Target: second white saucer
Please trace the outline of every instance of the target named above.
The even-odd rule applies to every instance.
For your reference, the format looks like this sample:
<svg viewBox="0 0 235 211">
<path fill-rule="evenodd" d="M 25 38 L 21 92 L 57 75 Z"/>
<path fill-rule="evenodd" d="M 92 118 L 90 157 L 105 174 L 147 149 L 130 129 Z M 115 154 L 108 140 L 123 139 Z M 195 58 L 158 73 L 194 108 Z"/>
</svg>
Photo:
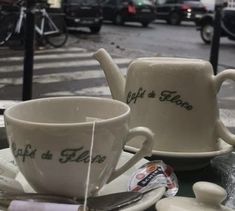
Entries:
<svg viewBox="0 0 235 211">
<path fill-rule="evenodd" d="M 161 151 L 153 150 L 151 160 L 163 160 L 166 164 L 171 165 L 174 169 L 176 171 L 183 171 L 194 170 L 202 168 L 208 165 L 209 164 L 211 159 L 217 156 L 222 155 L 229 153 L 233 150 L 233 146 L 230 145 L 225 142 L 221 139 L 220 138 L 217 144 L 217 150 L 213 151 L 205 152 L 179 152 Z M 140 149 L 130 146 L 125 146 L 125 150 L 129 152 L 135 152 L 139 150 Z"/>
</svg>

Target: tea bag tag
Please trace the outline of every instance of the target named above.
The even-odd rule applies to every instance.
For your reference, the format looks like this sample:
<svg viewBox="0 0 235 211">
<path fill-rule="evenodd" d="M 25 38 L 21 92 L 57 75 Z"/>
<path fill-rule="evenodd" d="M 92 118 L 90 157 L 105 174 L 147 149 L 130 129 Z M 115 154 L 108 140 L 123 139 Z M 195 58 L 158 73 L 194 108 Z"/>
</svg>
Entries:
<svg viewBox="0 0 235 211">
<path fill-rule="evenodd" d="M 93 119 L 92 127 L 91 142 L 90 147 L 89 160 L 87 173 L 86 182 L 85 191 L 85 195 L 84 204 L 83 211 L 86 211 L 87 204 L 88 194 L 89 185 L 90 179 L 91 163 L 93 151 L 94 137 L 95 129 L 95 125 L 96 121 L 94 120 Z"/>
</svg>

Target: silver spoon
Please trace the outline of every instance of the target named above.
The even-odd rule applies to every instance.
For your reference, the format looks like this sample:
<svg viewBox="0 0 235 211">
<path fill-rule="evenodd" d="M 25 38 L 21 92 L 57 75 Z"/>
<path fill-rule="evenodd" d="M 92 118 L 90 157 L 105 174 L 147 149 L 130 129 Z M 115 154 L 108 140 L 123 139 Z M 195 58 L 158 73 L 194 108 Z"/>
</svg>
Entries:
<svg viewBox="0 0 235 211">
<path fill-rule="evenodd" d="M 142 198 L 144 194 L 137 192 L 119 192 L 121 193 L 116 193 L 100 196 L 93 197 L 89 197 L 87 200 L 87 204 L 88 210 L 95 210 L 106 211 L 117 210 L 132 203 L 136 202 Z M 70 204 L 83 204 L 83 201 L 75 198 L 63 196 L 47 194 L 35 193 L 22 193 L 4 192 L 0 192 L 0 205 L 1 205 L 7 208 L 12 200 L 29 200 L 39 202 L 63 203 Z"/>
</svg>

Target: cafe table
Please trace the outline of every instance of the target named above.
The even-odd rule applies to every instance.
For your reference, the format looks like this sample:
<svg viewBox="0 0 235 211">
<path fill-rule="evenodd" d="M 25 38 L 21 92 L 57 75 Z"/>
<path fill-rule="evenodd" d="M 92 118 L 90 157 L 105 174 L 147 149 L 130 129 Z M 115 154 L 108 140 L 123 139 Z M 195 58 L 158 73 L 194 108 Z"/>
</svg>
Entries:
<svg viewBox="0 0 235 211">
<path fill-rule="evenodd" d="M 178 191 L 177 196 L 192 197 L 196 198 L 192 189 L 192 185 L 196 182 L 201 181 L 205 181 L 214 183 L 221 186 L 226 190 L 228 195 L 223 204 L 235 210 L 235 151 L 230 153 L 222 156 L 218 156 L 212 159 L 208 165 L 203 168 L 195 170 L 189 171 L 176 171 L 175 173 L 177 177 L 179 186 L 179 190 Z M 155 206 L 153 206 L 145 211 L 155 211 Z"/>
<path fill-rule="evenodd" d="M 212 159 L 208 165 L 202 168 L 196 170 L 186 171 L 175 171 L 178 181 L 179 189 L 177 195 L 178 196 L 194 197 L 194 194 L 192 190 L 192 186 L 195 182 L 202 181 L 212 182 L 221 186 L 227 191 L 228 195 L 227 199 L 222 203 L 231 208 L 235 209 L 235 151 L 225 155 L 216 157 Z M 4 123 L 3 119 L 3 115 L 0 115 L 0 149 L 8 147 L 5 131 Z M 3 111 L 10 103 L 10 105 L 18 103 L 17 101 L 3 101 L 0 103 Z M 149 208 L 145 211 L 155 211 L 155 204 Z M 149 160 L 154 160 L 154 157 L 145 159 Z M 165 161 L 166 165 L 168 163 Z"/>
<path fill-rule="evenodd" d="M 209 164 L 203 168 L 195 170 L 189 171 L 175 171 L 178 181 L 179 189 L 177 195 L 178 196 L 195 197 L 192 190 L 192 186 L 195 182 L 202 181 L 212 182 L 221 186 L 227 191 L 228 195 L 227 199 L 222 203 L 231 208 L 235 209 L 235 193 L 234 195 L 235 189 L 235 153 L 234 152 L 213 158 Z M 0 152 L 0 158 L 4 156 L 7 160 L 9 149 L 2 149 Z M 149 207 L 146 211 L 155 211 L 155 203 L 153 206 Z M 153 159 L 148 159 L 151 160 Z"/>
</svg>

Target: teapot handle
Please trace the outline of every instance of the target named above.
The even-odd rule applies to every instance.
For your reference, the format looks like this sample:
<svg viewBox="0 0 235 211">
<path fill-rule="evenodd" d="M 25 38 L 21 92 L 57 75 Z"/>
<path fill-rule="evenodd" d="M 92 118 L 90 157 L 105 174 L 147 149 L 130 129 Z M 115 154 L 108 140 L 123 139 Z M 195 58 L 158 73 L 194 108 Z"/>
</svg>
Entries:
<svg viewBox="0 0 235 211">
<path fill-rule="evenodd" d="M 226 142 L 232 145 L 235 145 L 235 135 L 233 134 L 228 130 L 220 119 L 217 119 L 216 126 L 216 130 L 219 136 L 220 137 Z M 218 93 L 222 84 L 225 80 L 230 79 L 234 81 L 235 83 L 235 69 L 227 69 L 215 76 L 215 84 L 216 92 Z"/>
<path fill-rule="evenodd" d="M 151 156 L 152 154 L 153 143 L 154 141 L 153 137 L 154 135 L 151 130 L 145 127 L 136 127 L 129 130 L 126 140 L 126 143 L 136 136 L 142 136 L 146 137 L 145 141 L 143 142 L 142 147 L 133 157 L 122 166 L 119 168 L 113 171 L 113 172 L 108 181 L 108 183 L 110 182 L 122 174 L 127 170 L 137 163 L 140 160 L 146 156 Z"/>
</svg>

